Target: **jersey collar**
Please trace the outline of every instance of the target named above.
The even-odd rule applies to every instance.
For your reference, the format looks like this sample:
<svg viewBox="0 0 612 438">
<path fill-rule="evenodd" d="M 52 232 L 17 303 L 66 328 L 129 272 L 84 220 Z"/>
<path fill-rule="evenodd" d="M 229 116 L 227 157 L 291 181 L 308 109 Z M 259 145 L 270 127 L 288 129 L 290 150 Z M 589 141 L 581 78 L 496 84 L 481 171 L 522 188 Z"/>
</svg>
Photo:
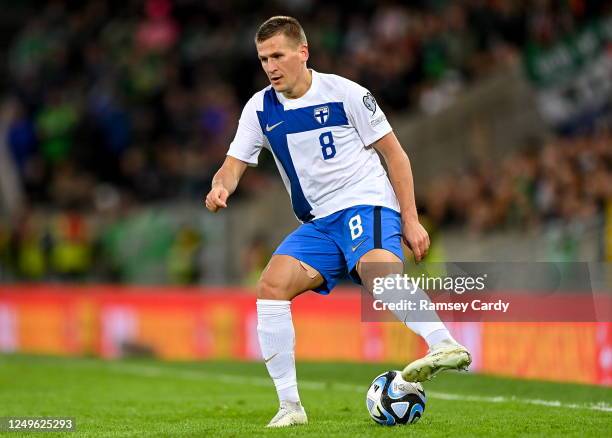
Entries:
<svg viewBox="0 0 612 438">
<path fill-rule="evenodd" d="M 279 101 L 283 106 L 293 106 L 296 104 L 303 102 L 311 96 L 315 95 L 317 91 L 319 84 L 319 76 L 317 72 L 313 69 L 309 69 L 312 75 L 312 80 L 311 84 L 309 88 L 304 95 L 298 98 L 294 99 L 289 99 L 285 97 L 282 93 L 279 93 L 274 90 Z"/>
</svg>

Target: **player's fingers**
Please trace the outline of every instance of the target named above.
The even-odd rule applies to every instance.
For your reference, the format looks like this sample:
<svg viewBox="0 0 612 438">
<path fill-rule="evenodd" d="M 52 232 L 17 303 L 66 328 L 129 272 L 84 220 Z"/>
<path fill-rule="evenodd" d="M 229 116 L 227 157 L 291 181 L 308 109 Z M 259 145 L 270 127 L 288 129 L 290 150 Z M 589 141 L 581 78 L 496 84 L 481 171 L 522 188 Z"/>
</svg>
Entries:
<svg viewBox="0 0 612 438">
<path fill-rule="evenodd" d="M 223 204 L 218 198 L 218 193 L 213 189 L 207 196 L 207 204 L 214 208 L 216 212 L 217 208 L 223 206 Z"/>
<path fill-rule="evenodd" d="M 218 208 L 213 200 L 213 198 L 211 195 L 211 193 L 209 193 L 206 198 L 205 201 L 205 205 L 208 210 L 212 212 L 216 212 L 218 209 Z"/>
<path fill-rule="evenodd" d="M 416 241 L 415 243 L 410 245 L 410 246 L 415 258 L 416 263 L 417 262 L 421 261 L 422 254 L 421 249 Z"/>
<path fill-rule="evenodd" d="M 426 255 L 428 250 L 428 242 L 426 237 L 425 235 L 421 241 L 421 245 L 420 245 L 422 257 L 423 259 Z"/>
<path fill-rule="evenodd" d="M 213 200 L 214 204 L 219 207 L 223 207 L 223 208 L 227 207 L 226 203 L 227 195 L 224 190 L 216 190 L 214 193 Z"/>
<path fill-rule="evenodd" d="M 227 199 L 229 195 L 229 193 L 225 190 L 221 190 L 219 193 L 219 198 L 218 196 L 219 201 L 223 204 L 223 208 L 227 206 Z"/>
<path fill-rule="evenodd" d="M 213 198 L 212 203 L 215 207 L 220 208 L 225 208 L 227 205 L 222 201 L 218 198 Z"/>
<path fill-rule="evenodd" d="M 212 203 L 207 201 L 206 204 L 207 209 L 212 212 L 214 213 L 219 209 Z"/>
</svg>

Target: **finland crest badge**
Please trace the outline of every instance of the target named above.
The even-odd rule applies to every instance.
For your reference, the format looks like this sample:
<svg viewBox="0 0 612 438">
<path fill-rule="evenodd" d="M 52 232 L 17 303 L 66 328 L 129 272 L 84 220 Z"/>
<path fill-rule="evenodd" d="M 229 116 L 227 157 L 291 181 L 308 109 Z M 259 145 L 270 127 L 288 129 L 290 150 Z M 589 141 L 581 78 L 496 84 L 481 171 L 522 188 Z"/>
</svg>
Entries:
<svg viewBox="0 0 612 438">
<path fill-rule="evenodd" d="M 330 111 L 328 106 L 321 106 L 323 107 L 318 107 L 314 109 L 314 118 L 322 125 L 326 123 L 329 117 Z"/>
</svg>

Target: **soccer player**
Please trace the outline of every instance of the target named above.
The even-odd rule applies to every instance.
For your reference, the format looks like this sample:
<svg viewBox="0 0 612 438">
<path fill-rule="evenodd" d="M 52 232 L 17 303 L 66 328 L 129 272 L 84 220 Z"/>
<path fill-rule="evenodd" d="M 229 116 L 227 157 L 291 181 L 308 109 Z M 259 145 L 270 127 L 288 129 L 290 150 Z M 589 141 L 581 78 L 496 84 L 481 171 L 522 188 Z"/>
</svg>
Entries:
<svg viewBox="0 0 612 438">
<path fill-rule="evenodd" d="M 349 275 L 354 281 L 371 284 L 375 270 L 364 269 L 367 264 L 397 266 L 396 273 L 401 273 L 403 256 L 401 245 L 402 238 L 412 251 L 417 262 L 426 255 L 430 243 L 428 234 L 419 222 L 415 204 L 412 173 L 409 160 L 381 109 L 370 92 L 358 84 L 336 75 L 319 73 L 307 67 L 309 51 L 305 34 L 297 19 L 277 15 L 265 21 L 256 32 L 255 41 L 259 59 L 271 85 L 253 95 L 243 109 L 236 134 L 223 164 L 213 178 L 212 187 L 205 200 L 206 207 L 213 212 L 226 207 L 228 198 L 235 190 L 247 166 L 255 166 L 262 148 L 270 149 L 289 194 L 295 215 L 302 224 L 283 241 L 274 253 L 257 284 L 258 337 L 263 358 L 278 393 L 280 408 L 267 427 L 280 427 L 307 423 L 307 417 L 298 394 L 294 354 L 295 337 L 290 307 L 291 300 L 305 291 L 313 290 L 327 295 L 339 280 Z M 422 381 L 445 369 L 465 369 L 471 362 L 469 351 L 454 340 L 441 321 L 409 322 L 402 317 L 407 326 L 425 339 L 430 349 L 426 356 L 408 365 L 401 374 L 408 381 Z M 389 178 L 376 152 L 384 157 L 389 173 Z"/>
</svg>

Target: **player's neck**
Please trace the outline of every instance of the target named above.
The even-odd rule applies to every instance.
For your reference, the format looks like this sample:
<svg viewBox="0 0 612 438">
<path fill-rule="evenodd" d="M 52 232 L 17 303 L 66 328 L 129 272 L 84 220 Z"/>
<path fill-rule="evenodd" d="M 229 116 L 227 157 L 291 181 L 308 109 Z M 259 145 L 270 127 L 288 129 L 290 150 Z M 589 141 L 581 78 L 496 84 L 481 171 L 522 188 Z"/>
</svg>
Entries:
<svg viewBox="0 0 612 438">
<path fill-rule="evenodd" d="M 312 71 L 306 68 L 303 75 L 298 81 L 293 89 L 286 92 L 283 92 L 283 96 L 288 99 L 297 99 L 303 96 L 307 93 L 310 88 L 312 84 Z"/>
</svg>

